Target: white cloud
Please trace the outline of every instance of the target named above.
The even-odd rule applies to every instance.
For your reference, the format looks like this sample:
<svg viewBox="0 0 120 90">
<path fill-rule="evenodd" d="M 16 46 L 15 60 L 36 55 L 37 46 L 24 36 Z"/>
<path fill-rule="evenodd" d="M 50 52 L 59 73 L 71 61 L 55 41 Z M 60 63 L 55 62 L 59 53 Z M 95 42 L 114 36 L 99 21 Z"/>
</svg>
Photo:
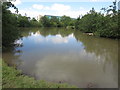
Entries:
<svg viewBox="0 0 120 90">
<path fill-rule="evenodd" d="M 25 8 L 27 9 L 22 10 L 24 9 L 19 9 L 19 14 L 23 15 L 24 17 L 25 13 L 26 13 L 28 17 L 35 17 L 36 18 L 39 14 L 44 15 L 44 13 L 42 13 L 31 8 Z"/>
<path fill-rule="evenodd" d="M 32 37 L 30 39 L 34 41 L 36 43 L 46 42 L 50 42 L 56 44 L 68 43 L 70 38 L 73 38 L 73 34 L 72 34 L 67 37 L 63 37 L 59 34 L 54 37 L 51 36 L 51 34 L 49 38 L 44 38 L 40 36 L 40 32 L 38 30 L 35 34 L 31 33 Z"/>
<path fill-rule="evenodd" d="M 9 10 L 13 13 L 15 13 L 15 9 L 13 8 L 9 8 Z"/>
<path fill-rule="evenodd" d="M 73 34 L 72 34 L 67 37 L 63 37 L 59 34 L 57 35 L 55 36 L 57 37 L 52 37 L 48 39 L 45 40 L 50 41 L 53 43 L 56 44 L 68 43 L 70 38 L 73 38 Z"/>
<path fill-rule="evenodd" d="M 54 4 L 51 6 L 51 10 L 59 11 L 63 11 L 70 10 L 72 8 L 68 5 L 60 4 Z"/>
<path fill-rule="evenodd" d="M 83 7 L 78 8 L 81 10 L 85 10 L 85 8 Z"/>
<path fill-rule="evenodd" d="M 46 12 L 45 11 L 41 12 L 43 11 L 30 10 L 30 9 L 19 10 L 19 12 L 21 15 L 25 15 L 26 12 L 27 16 L 31 17 L 35 17 L 35 18 L 39 15 L 50 15 L 59 16 L 63 16 L 64 15 L 69 16 L 73 18 L 76 18 L 80 15 L 84 15 L 90 10 L 79 10 L 75 11 L 71 10 L 61 11 L 54 11 L 53 13 L 53 11 L 48 8 L 45 8 L 48 9 L 49 9 L 47 13 L 47 11 L 47 9 Z M 14 10 L 11 11 L 14 13 Z"/>
<path fill-rule="evenodd" d="M 90 10 L 79 10 L 75 11 L 71 10 L 69 10 L 65 12 L 63 11 L 59 12 L 61 11 L 57 12 L 56 11 L 56 15 L 57 15 L 60 16 L 58 15 L 63 16 L 64 15 L 69 16 L 73 18 L 76 18 L 80 15 L 84 15 Z"/>
<path fill-rule="evenodd" d="M 47 6 L 43 8 L 46 10 L 50 10 L 50 7 Z"/>
<path fill-rule="evenodd" d="M 56 3 L 50 6 L 46 6 L 38 4 L 34 4 L 32 7 L 35 9 L 42 10 L 40 9 L 45 10 L 49 10 L 60 11 L 64 11 L 72 9 L 71 8 L 69 5 L 59 4 Z"/>
<path fill-rule="evenodd" d="M 78 8 L 80 9 L 75 11 L 76 10 L 72 10 L 71 6 L 63 4 L 55 3 L 55 4 L 50 5 L 52 6 L 46 6 L 38 4 L 35 4 L 31 7 L 33 7 L 33 9 L 39 10 L 44 10 L 42 12 L 40 11 L 38 12 L 40 13 L 36 15 L 40 15 L 39 14 L 44 15 L 52 15 L 63 16 L 64 15 L 69 16 L 73 18 L 77 18 L 79 15 L 83 15 L 87 13 L 89 11 L 87 10 L 82 7 Z M 34 11 L 36 13 L 34 10 L 32 13 L 32 15 Z"/>
<path fill-rule="evenodd" d="M 42 5 L 34 4 L 32 7 L 36 9 L 39 9 L 40 10 L 44 8 L 44 6 Z"/>
<path fill-rule="evenodd" d="M 68 43 L 68 38 L 66 37 L 64 38 L 60 35 L 56 35 L 56 37 L 49 39 L 55 44 L 59 44 L 64 43 Z"/>
<path fill-rule="evenodd" d="M 52 38 L 52 42 L 56 44 L 67 43 L 68 43 L 68 42 L 67 38 L 61 38 L 57 37 L 53 39 Z"/>
<path fill-rule="evenodd" d="M 77 18 L 79 15 L 83 15 L 87 13 L 89 10 L 84 9 L 86 8 L 81 7 L 80 6 L 78 10 L 73 10 L 71 6 L 69 5 L 62 4 L 56 3 L 52 4 L 51 6 L 47 6 L 39 4 L 33 4 L 31 8 L 19 9 L 19 13 L 23 15 L 25 15 L 26 12 L 27 16 L 31 17 L 35 17 L 35 18 L 39 15 L 50 15 L 59 16 L 63 16 L 64 15 L 69 16 L 73 18 Z M 14 10 L 11 9 L 11 10 L 14 14 Z"/>
<path fill-rule="evenodd" d="M 22 3 L 21 0 L 15 0 L 17 1 L 13 1 L 11 2 L 15 5 L 18 5 Z"/>
</svg>

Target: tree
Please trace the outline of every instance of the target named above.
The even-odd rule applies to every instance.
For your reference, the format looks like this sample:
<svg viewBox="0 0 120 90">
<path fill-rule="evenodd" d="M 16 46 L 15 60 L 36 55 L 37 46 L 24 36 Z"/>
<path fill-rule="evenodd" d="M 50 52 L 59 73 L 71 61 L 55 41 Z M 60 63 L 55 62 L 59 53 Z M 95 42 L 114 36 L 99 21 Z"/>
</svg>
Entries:
<svg viewBox="0 0 120 90">
<path fill-rule="evenodd" d="M 12 14 L 10 10 L 7 10 L 11 7 L 12 7 L 17 10 L 15 11 L 18 12 L 18 9 L 10 2 L 4 2 L 2 5 L 2 44 L 3 50 L 8 47 L 14 46 L 13 45 L 15 40 L 19 38 L 20 34 L 18 29 L 17 28 L 17 18 L 15 14 Z"/>
<path fill-rule="evenodd" d="M 42 25 L 34 18 L 33 17 L 31 21 L 30 19 L 30 26 L 33 27 L 38 27 Z"/>
<path fill-rule="evenodd" d="M 60 22 L 63 27 L 65 27 L 69 26 L 71 22 L 71 18 L 69 16 L 65 16 L 65 15 L 61 17 Z"/>
<path fill-rule="evenodd" d="M 78 29 L 83 32 L 88 33 L 94 33 L 94 35 L 102 37 L 115 38 L 119 38 L 120 36 L 118 33 L 118 11 L 116 14 L 112 15 L 110 14 L 106 15 L 106 16 L 100 13 L 97 13 L 94 9 L 93 7 L 91 11 L 90 9 L 90 12 L 85 15 L 81 18 L 79 18 L 76 20 L 76 24 L 75 25 L 76 29 Z"/>
<path fill-rule="evenodd" d="M 117 0 L 115 0 L 113 3 L 113 5 L 110 5 L 110 6 L 106 8 L 104 8 L 100 9 L 105 11 L 103 12 L 107 12 L 107 16 L 111 10 L 112 11 L 114 16 L 117 12 L 116 9 L 117 5 L 116 7 Z"/>
<path fill-rule="evenodd" d="M 57 27 L 59 24 L 59 20 L 56 16 L 52 16 L 50 20 L 50 23 L 52 27 Z"/>
<path fill-rule="evenodd" d="M 40 21 L 43 27 L 50 27 L 51 26 L 50 21 L 50 19 L 48 17 L 44 16 L 40 19 Z"/>
<path fill-rule="evenodd" d="M 18 27 L 30 27 L 30 18 L 25 16 L 23 16 L 20 14 L 16 17 L 18 18 L 17 23 L 18 21 Z"/>
<path fill-rule="evenodd" d="M 101 16 L 96 12 L 95 11 L 93 7 L 91 11 L 90 9 L 90 12 L 82 17 L 81 19 L 79 18 L 77 19 L 76 28 L 79 29 L 84 32 L 89 32 L 87 33 L 91 32 L 95 32 L 96 30 L 97 25 L 96 22 L 98 22 L 98 18 Z M 78 23 L 78 24 L 77 25 L 77 23 Z"/>
</svg>

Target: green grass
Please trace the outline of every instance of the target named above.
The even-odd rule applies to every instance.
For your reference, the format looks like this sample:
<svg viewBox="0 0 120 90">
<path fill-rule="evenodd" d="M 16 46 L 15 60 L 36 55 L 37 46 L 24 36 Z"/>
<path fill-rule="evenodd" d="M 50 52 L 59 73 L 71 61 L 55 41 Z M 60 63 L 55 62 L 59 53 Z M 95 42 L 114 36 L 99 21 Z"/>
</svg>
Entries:
<svg viewBox="0 0 120 90">
<path fill-rule="evenodd" d="M 17 70 L 13 67 L 6 66 L 8 65 L 4 63 L 4 62 L 3 60 L 2 67 L 2 87 L 5 88 L 76 88 L 76 86 L 69 85 L 65 83 L 55 83 L 49 82 L 42 80 L 35 80 L 34 78 L 26 76 L 21 74 L 21 71 Z"/>
</svg>

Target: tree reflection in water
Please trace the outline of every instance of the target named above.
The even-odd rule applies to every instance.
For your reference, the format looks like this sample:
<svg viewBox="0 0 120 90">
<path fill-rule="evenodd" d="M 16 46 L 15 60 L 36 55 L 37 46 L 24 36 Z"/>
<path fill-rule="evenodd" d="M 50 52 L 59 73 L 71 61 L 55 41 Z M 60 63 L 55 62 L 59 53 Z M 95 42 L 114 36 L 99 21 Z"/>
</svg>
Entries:
<svg viewBox="0 0 120 90">
<path fill-rule="evenodd" d="M 74 77 L 73 78 L 78 80 L 79 81 L 77 77 L 84 75 L 85 76 L 82 77 L 87 76 L 86 73 L 88 74 L 87 70 L 92 69 L 96 70 L 97 71 L 90 71 L 93 72 L 94 73 L 99 72 L 95 69 L 96 68 L 100 67 L 98 69 L 104 71 L 104 74 L 108 75 L 109 71 L 107 72 L 106 70 L 114 69 L 110 71 L 110 75 L 112 71 L 114 81 L 117 82 L 118 80 L 117 76 L 118 70 L 118 45 L 118 41 L 116 40 L 104 38 L 100 38 L 92 36 L 89 36 L 80 32 L 81 31 L 76 30 L 61 28 L 21 28 L 22 36 L 24 37 L 21 39 L 25 39 L 26 41 L 27 42 L 23 43 L 22 48 L 16 48 L 17 52 L 13 50 L 7 53 L 3 53 L 3 59 L 5 59 L 7 63 L 11 63 L 11 65 L 19 64 L 22 67 L 23 71 L 33 75 L 39 78 L 39 76 L 48 78 L 46 74 L 43 73 L 47 73 L 50 72 L 51 68 L 54 70 L 65 70 L 62 74 L 58 72 L 59 73 L 52 73 L 52 75 L 57 77 L 56 75 L 60 74 L 64 76 L 68 75 L 67 76 L 68 78 L 68 82 L 73 81 L 71 82 L 78 83 L 78 82 L 74 80 L 69 80 L 73 75 Z M 91 82 L 87 82 L 88 86 L 92 86 L 91 85 L 90 83 L 95 84 Z M 87 65 L 88 65 L 88 67 L 83 65 L 81 65 L 81 63 Z M 81 67 L 82 68 L 83 68 L 87 71 L 82 71 Z M 48 40 L 50 42 L 45 42 L 44 40 Z M 20 60 L 24 58 L 29 60 Z M 33 36 L 36 36 L 33 38 L 29 38 Z M 93 65 L 96 65 L 94 69 L 93 66 Z M 53 69 L 53 64 L 55 64 Z M 62 81 L 67 81 L 64 77 L 65 80 Z M 89 76 L 93 75 L 92 73 Z M 24 64 L 20 63 L 24 62 Z M 37 67 L 39 67 L 39 71 Z M 84 79 L 80 79 L 81 81 Z M 56 42 L 60 41 L 59 42 L 59 43 Z M 67 64 L 68 66 L 65 65 Z M 65 69 L 63 68 L 66 67 Z M 69 70 L 72 69 L 74 70 Z M 80 73 L 83 72 L 82 74 Z M 72 74 L 67 74 L 70 73 Z M 88 78 L 90 77 L 85 77 Z"/>
</svg>

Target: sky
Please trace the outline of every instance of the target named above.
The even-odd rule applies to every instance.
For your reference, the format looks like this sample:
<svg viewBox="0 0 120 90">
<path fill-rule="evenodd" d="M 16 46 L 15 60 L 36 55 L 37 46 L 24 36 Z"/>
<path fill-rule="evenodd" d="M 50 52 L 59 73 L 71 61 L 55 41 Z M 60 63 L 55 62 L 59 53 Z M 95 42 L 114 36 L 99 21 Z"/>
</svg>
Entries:
<svg viewBox="0 0 120 90">
<path fill-rule="evenodd" d="M 115 0 L 16 0 L 15 2 L 11 2 L 15 4 L 19 11 L 19 14 L 24 15 L 25 15 L 26 12 L 27 16 L 31 17 L 35 17 L 35 18 L 39 15 L 47 15 L 62 16 L 64 15 L 69 16 L 72 18 L 76 18 L 80 15 L 84 15 L 92 9 L 93 6 L 97 12 L 100 12 L 100 9 L 104 7 L 108 7 L 108 6 L 113 4 L 111 3 Z M 14 13 L 15 10 L 11 8 L 10 10 Z"/>
</svg>

